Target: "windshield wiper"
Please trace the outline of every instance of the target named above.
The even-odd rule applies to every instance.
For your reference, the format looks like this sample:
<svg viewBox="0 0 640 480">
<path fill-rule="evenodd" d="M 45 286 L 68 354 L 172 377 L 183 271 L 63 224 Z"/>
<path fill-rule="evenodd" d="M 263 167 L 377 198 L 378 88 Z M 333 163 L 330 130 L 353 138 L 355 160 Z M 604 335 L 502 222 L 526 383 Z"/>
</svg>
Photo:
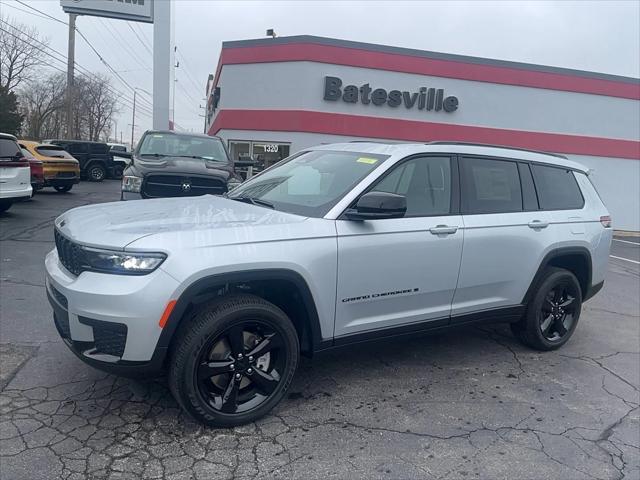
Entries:
<svg viewBox="0 0 640 480">
<path fill-rule="evenodd" d="M 255 205 L 262 206 L 273 209 L 275 208 L 273 204 L 267 201 L 258 198 L 247 196 L 240 196 L 236 197 L 227 197 L 227 198 L 238 201 Z"/>
<path fill-rule="evenodd" d="M 224 161 L 220 160 L 210 157 L 194 155 L 172 155 L 173 157 L 178 158 L 186 158 L 201 159 L 209 161 L 219 162 L 223 162 Z"/>
</svg>

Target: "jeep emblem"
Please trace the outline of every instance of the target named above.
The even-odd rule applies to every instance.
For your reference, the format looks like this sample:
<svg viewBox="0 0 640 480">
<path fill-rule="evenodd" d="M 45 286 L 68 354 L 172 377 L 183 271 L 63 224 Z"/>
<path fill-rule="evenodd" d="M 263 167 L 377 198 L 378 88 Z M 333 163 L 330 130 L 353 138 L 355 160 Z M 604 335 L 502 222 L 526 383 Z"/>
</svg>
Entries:
<svg viewBox="0 0 640 480">
<path fill-rule="evenodd" d="M 191 188 L 191 183 L 188 181 L 184 181 L 181 186 L 182 191 L 183 193 L 187 193 L 190 192 Z"/>
</svg>

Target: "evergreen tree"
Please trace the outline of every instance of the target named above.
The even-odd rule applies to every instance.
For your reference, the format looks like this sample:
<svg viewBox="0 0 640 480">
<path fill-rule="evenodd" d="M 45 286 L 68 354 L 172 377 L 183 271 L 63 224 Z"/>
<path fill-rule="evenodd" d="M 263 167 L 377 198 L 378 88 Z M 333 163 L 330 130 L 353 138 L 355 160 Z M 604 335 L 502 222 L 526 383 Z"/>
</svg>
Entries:
<svg viewBox="0 0 640 480">
<path fill-rule="evenodd" d="M 0 86 L 0 132 L 15 135 L 19 133 L 23 119 L 21 114 L 18 111 L 18 103 L 15 93 L 9 91 L 4 87 Z"/>
</svg>

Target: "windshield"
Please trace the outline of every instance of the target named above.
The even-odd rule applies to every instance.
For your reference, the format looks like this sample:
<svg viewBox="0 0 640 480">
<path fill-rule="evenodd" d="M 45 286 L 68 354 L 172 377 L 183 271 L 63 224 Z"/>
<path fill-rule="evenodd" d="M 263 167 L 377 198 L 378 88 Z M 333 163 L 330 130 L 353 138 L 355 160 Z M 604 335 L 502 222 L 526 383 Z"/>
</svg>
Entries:
<svg viewBox="0 0 640 480">
<path fill-rule="evenodd" d="M 256 204 L 271 205 L 278 210 L 313 217 L 322 217 L 349 191 L 360 181 L 383 162 L 388 156 L 365 153 L 336 151 L 309 151 L 285 159 L 262 173 L 252 178 L 230 192 L 227 198 L 236 199 L 254 199 Z"/>
<path fill-rule="evenodd" d="M 218 138 L 177 134 L 152 133 L 145 136 L 138 150 L 137 155 L 146 159 L 160 158 L 166 156 L 192 158 L 228 163 L 229 162 L 227 154 L 222 143 Z"/>
<path fill-rule="evenodd" d="M 47 157 L 69 159 L 75 159 L 68 152 L 64 150 L 64 148 L 51 145 L 47 146 L 39 146 L 34 149 L 40 154 Z"/>
</svg>

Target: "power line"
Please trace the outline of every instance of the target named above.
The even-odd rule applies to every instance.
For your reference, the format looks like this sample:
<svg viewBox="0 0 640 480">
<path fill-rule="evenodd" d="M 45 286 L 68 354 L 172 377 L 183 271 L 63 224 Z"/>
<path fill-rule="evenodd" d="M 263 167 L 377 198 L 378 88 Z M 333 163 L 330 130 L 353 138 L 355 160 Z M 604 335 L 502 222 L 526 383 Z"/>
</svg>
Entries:
<svg viewBox="0 0 640 480">
<path fill-rule="evenodd" d="M 49 18 L 42 15 L 25 10 L 10 4 L 6 2 L 2 2 L 1 4 L 7 7 L 12 8 L 21 12 L 41 18 L 45 19 L 49 19 Z"/>
<path fill-rule="evenodd" d="M 142 39 L 134 29 L 128 21 L 127 24 L 128 26 L 140 42 L 141 44 L 146 50 L 150 55 L 154 55 L 153 54 L 151 50 L 145 43 Z"/>
<path fill-rule="evenodd" d="M 145 67 L 145 68 L 149 68 L 145 63 L 143 59 L 141 59 L 128 43 L 117 30 L 101 19 L 99 19 L 100 22 L 115 40 L 120 42 L 134 60 L 137 63 Z"/>
<path fill-rule="evenodd" d="M 76 27 L 75 30 L 87 44 L 91 49 L 98 57 L 105 66 L 115 75 L 117 79 L 130 89 L 133 91 L 135 89 L 129 83 L 124 80 L 114 68 L 107 62 L 106 62 L 102 56 L 89 41 L 81 31 Z M 17 2 L 32 10 L 53 20 L 68 26 L 68 23 L 58 19 L 36 8 L 29 5 L 21 0 L 14 0 Z"/>
<path fill-rule="evenodd" d="M 98 57 L 103 64 L 115 75 L 118 80 L 134 92 L 135 88 L 130 85 L 109 63 L 105 60 L 79 29 L 76 26 L 76 30 L 81 37 Z"/>
<path fill-rule="evenodd" d="M 24 6 L 50 19 L 68 26 L 68 23 L 63 21 L 48 14 L 28 4 L 21 0 L 15 0 L 15 1 Z"/>
<path fill-rule="evenodd" d="M 151 46 L 153 42 L 150 40 L 149 39 L 144 31 L 140 25 L 140 23 L 136 23 L 138 22 L 134 23 L 134 27 L 138 30 L 145 41 L 146 41 L 146 45 L 151 49 Z"/>
<path fill-rule="evenodd" d="M 201 88 L 191 75 L 189 71 L 190 70 L 188 67 L 184 57 L 179 49 L 176 46 L 176 53 L 179 54 L 183 64 L 185 68 L 183 69 L 185 72 L 188 78 L 192 83 L 193 86 L 195 86 L 196 91 L 200 92 Z"/>
<path fill-rule="evenodd" d="M 12 25 L 4 20 L 0 19 L 0 24 L 4 24 L 23 34 L 38 44 L 42 45 L 53 52 L 61 58 L 58 58 L 47 51 L 35 45 L 32 46 L 47 55 L 52 59 L 61 63 L 65 66 L 67 62 L 67 57 L 63 54 L 26 33 L 22 32 Z M 127 98 L 126 94 L 107 84 L 106 87 L 119 97 L 121 101 L 127 101 L 132 105 L 131 97 Z M 82 66 L 75 62 L 75 64 L 78 68 L 78 72 L 79 74 L 88 78 L 100 78 Z M 0 27 L 0 30 L 26 43 L 26 40 L 11 32 Z M 46 62 L 43 63 L 65 74 L 67 70 L 62 70 L 56 66 Z M 143 105 L 140 105 L 139 108 L 144 108 L 148 111 L 150 110 Z M 85 73 L 81 70 L 84 70 L 89 73 Z"/>
</svg>

